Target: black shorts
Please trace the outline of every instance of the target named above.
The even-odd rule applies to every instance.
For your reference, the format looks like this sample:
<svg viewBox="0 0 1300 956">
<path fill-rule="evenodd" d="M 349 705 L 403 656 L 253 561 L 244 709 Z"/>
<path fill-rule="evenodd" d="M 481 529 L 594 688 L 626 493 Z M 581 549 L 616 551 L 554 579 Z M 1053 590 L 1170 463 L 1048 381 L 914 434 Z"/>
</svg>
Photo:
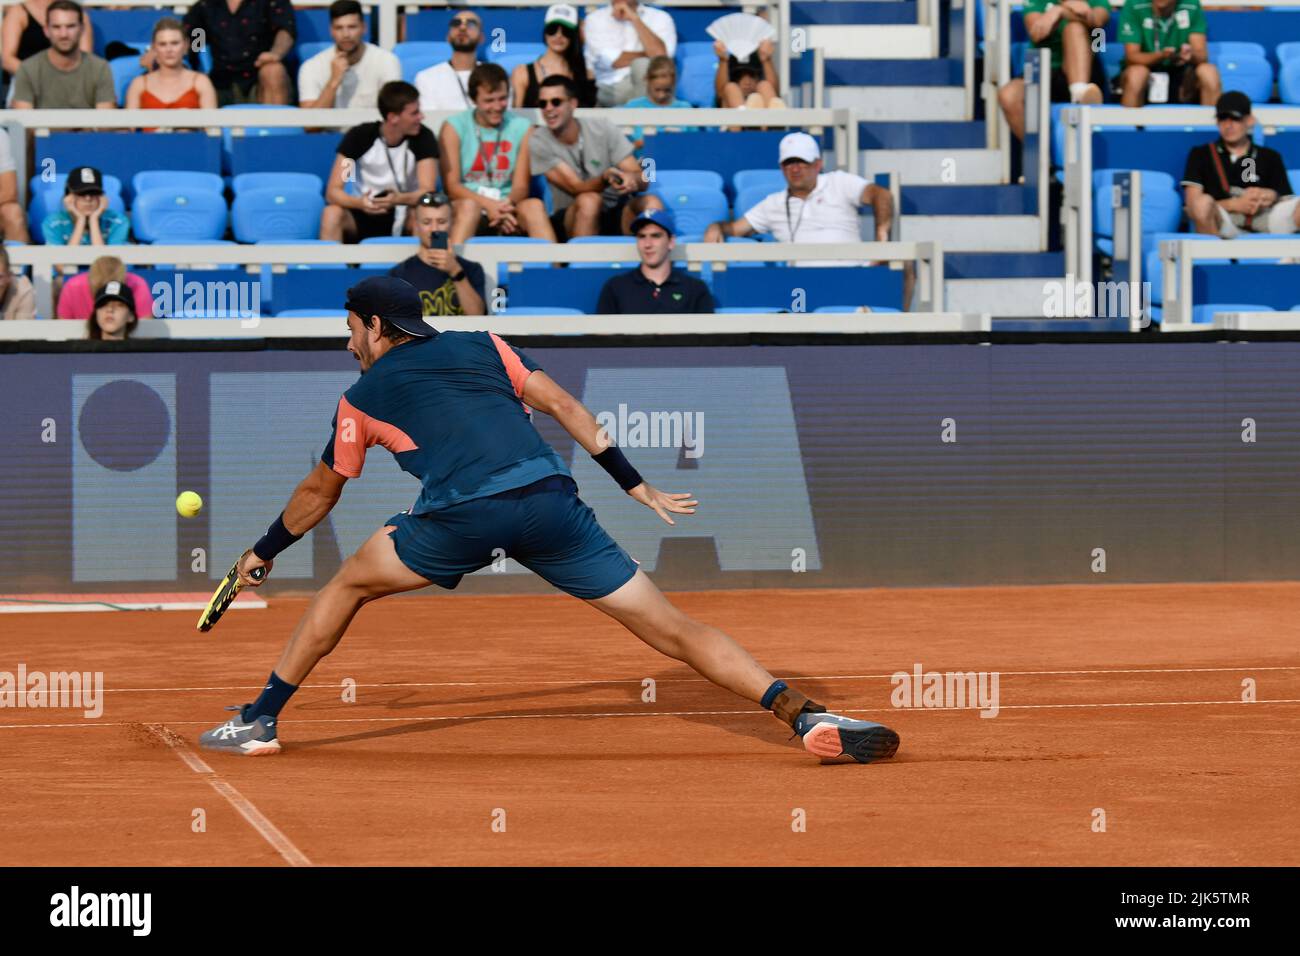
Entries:
<svg viewBox="0 0 1300 956">
<path fill-rule="evenodd" d="M 614 206 L 604 206 L 598 218 L 598 235 L 605 236 L 619 236 L 624 234 L 622 228 L 622 212 L 632 197 L 622 195 Z M 557 211 L 550 216 L 550 221 L 555 231 L 558 241 L 563 242 L 568 241 L 568 236 L 564 221 L 567 208 L 562 211 Z"/>
<path fill-rule="evenodd" d="M 1058 68 L 1051 74 L 1051 103 L 1070 103 L 1069 84 L 1063 70 Z M 1089 82 L 1096 85 L 1102 93 L 1103 101 L 1107 98 L 1107 84 L 1104 67 L 1100 57 L 1095 55 L 1092 59 L 1091 72 L 1089 78 Z"/>
<path fill-rule="evenodd" d="M 380 214 L 369 214 L 356 209 L 350 211 L 357 228 L 357 240 L 380 237 L 392 236 L 396 214 L 394 210 Z"/>
<path fill-rule="evenodd" d="M 1194 64 L 1178 64 L 1167 68 L 1157 67 L 1150 68 L 1151 73 L 1166 73 L 1169 77 L 1169 104 L 1199 104 L 1200 100 Z M 1122 72 L 1112 80 L 1112 89 L 1118 96 L 1122 91 Z"/>
</svg>

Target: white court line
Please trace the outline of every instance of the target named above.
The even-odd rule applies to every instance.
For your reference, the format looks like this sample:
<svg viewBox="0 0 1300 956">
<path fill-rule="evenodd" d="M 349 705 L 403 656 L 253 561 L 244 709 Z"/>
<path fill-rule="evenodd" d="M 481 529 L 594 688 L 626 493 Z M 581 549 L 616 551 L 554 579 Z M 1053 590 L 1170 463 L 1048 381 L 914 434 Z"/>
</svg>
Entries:
<svg viewBox="0 0 1300 956">
<path fill-rule="evenodd" d="M 183 739 L 166 731 L 162 725 L 150 724 L 147 729 L 170 748 L 196 773 L 203 777 L 280 855 L 291 866 L 312 866 L 311 861 L 268 819 L 246 798 L 234 787 L 213 771 L 198 755 L 194 753 Z"/>
<path fill-rule="evenodd" d="M 769 710 L 746 710 L 629 712 L 482 714 L 396 717 L 294 718 L 294 726 L 315 724 L 478 721 L 495 720 L 602 718 L 613 717 L 744 716 L 771 715 Z M 1000 705 L 999 710 L 1024 709 L 1161 707 L 1230 705 L 1252 707 L 1264 704 L 1300 704 L 1298 699 L 1270 699 L 1245 702 L 1239 700 L 1078 703 Z M 0 730 L 19 729 L 68 728 L 90 729 L 136 725 L 136 722 L 86 722 L 80 723 L 38 724 L 0 724 Z M 886 714 L 904 712 L 978 710 L 983 708 L 971 707 L 836 708 L 835 713 Z M 212 721 L 180 720 L 167 720 L 166 725 L 209 725 Z"/>
<path fill-rule="evenodd" d="M 1219 673 L 1279 671 L 1300 671 L 1300 665 L 1278 666 L 1260 666 L 1242 665 L 1230 667 L 1105 669 L 1084 670 L 996 671 L 1002 676 L 1110 675 L 1117 674 Z M 512 680 L 359 683 L 354 686 L 361 688 L 446 687 L 567 685 L 582 684 L 641 685 L 643 678 L 625 679 L 594 679 L 577 678 L 565 680 Z M 151 693 L 263 690 L 264 684 L 254 685 L 187 687 L 105 688 L 104 693 Z M 897 671 L 892 673 L 844 675 L 807 675 L 786 677 L 790 681 L 814 681 L 888 679 L 895 673 L 906 673 L 910 676 L 912 671 Z M 699 682 L 711 682 L 702 678 L 656 678 L 656 684 Z M 319 689 L 337 690 L 340 684 L 303 684 L 300 689 L 308 690 Z"/>
</svg>

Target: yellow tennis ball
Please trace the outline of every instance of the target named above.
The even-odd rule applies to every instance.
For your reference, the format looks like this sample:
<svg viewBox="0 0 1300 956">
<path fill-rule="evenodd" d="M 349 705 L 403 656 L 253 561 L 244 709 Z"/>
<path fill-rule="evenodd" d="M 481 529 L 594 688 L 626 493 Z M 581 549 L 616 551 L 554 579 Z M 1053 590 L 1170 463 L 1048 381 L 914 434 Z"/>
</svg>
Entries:
<svg viewBox="0 0 1300 956">
<path fill-rule="evenodd" d="M 202 508 L 203 503 L 201 498 L 197 493 L 190 491 L 185 491 L 178 496 L 176 500 L 176 508 L 179 514 L 184 517 L 189 518 L 196 516 Z"/>
</svg>

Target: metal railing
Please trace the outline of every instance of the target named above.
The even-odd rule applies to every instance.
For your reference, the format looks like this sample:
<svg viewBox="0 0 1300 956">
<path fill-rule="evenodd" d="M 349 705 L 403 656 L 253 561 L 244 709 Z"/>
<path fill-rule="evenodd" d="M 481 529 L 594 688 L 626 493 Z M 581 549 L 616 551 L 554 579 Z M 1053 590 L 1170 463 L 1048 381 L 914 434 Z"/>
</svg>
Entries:
<svg viewBox="0 0 1300 956">
<path fill-rule="evenodd" d="M 1195 259 L 1261 259 L 1300 258 L 1300 237 L 1292 239 L 1236 239 L 1213 242 L 1183 239 L 1160 241 L 1158 250 L 1162 269 L 1162 332 L 1187 331 L 1211 327 L 1203 323 L 1193 324 L 1192 279 Z M 1286 328 L 1300 328 L 1300 313 L 1291 313 L 1292 321 Z M 1296 298 L 1300 301 L 1300 288 Z"/>
</svg>

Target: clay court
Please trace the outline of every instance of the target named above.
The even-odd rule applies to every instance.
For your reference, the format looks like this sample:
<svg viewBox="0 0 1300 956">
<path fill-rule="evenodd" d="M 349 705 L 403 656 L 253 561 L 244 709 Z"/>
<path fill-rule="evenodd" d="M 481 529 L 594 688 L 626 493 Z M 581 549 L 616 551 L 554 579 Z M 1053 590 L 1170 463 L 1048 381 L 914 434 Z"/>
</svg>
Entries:
<svg viewBox="0 0 1300 956">
<path fill-rule="evenodd" d="M 104 671 L 106 704 L 98 721 L 73 710 L 0 710 L 0 838 L 9 865 L 791 865 L 1297 865 L 1300 857 L 1295 781 L 1300 770 L 1300 663 L 1296 657 L 1300 585 L 1241 584 L 908 590 L 778 590 L 677 593 L 683 608 L 730 631 L 776 674 L 790 678 L 837 711 L 887 722 L 903 736 L 898 757 L 875 765 L 819 765 L 773 717 L 655 654 L 592 609 L 567 597 L 401 597 L 364 608 L 335 654 L 325 660 L 282 715 L 282 755 L 253 761 L 197 751 L 196 735 L 223 718 L 222 706 L 251 700 L 306 602 L 270 596 L 268 609 L 232 611 L 212 634 L 197 634 L 192 611 L 8 614 L 0 618 L 8 658 L 32 670 Z M 1000 672 L 1000 713 L 988 720 L 973 709 L 895 709 L 889 675 L 920 663 L 926 671 Z M 1244 678 L 1256 681 L 1256 702 L 1242 702 Z M 356 682 L 356 702 L 342 700 L 345 678 Z M 206 812 L 206 832 L 192 830 L 195 808 Z M 655 701 L 642 701 L 644 678 L 655 680 Z"/>
</svg>

